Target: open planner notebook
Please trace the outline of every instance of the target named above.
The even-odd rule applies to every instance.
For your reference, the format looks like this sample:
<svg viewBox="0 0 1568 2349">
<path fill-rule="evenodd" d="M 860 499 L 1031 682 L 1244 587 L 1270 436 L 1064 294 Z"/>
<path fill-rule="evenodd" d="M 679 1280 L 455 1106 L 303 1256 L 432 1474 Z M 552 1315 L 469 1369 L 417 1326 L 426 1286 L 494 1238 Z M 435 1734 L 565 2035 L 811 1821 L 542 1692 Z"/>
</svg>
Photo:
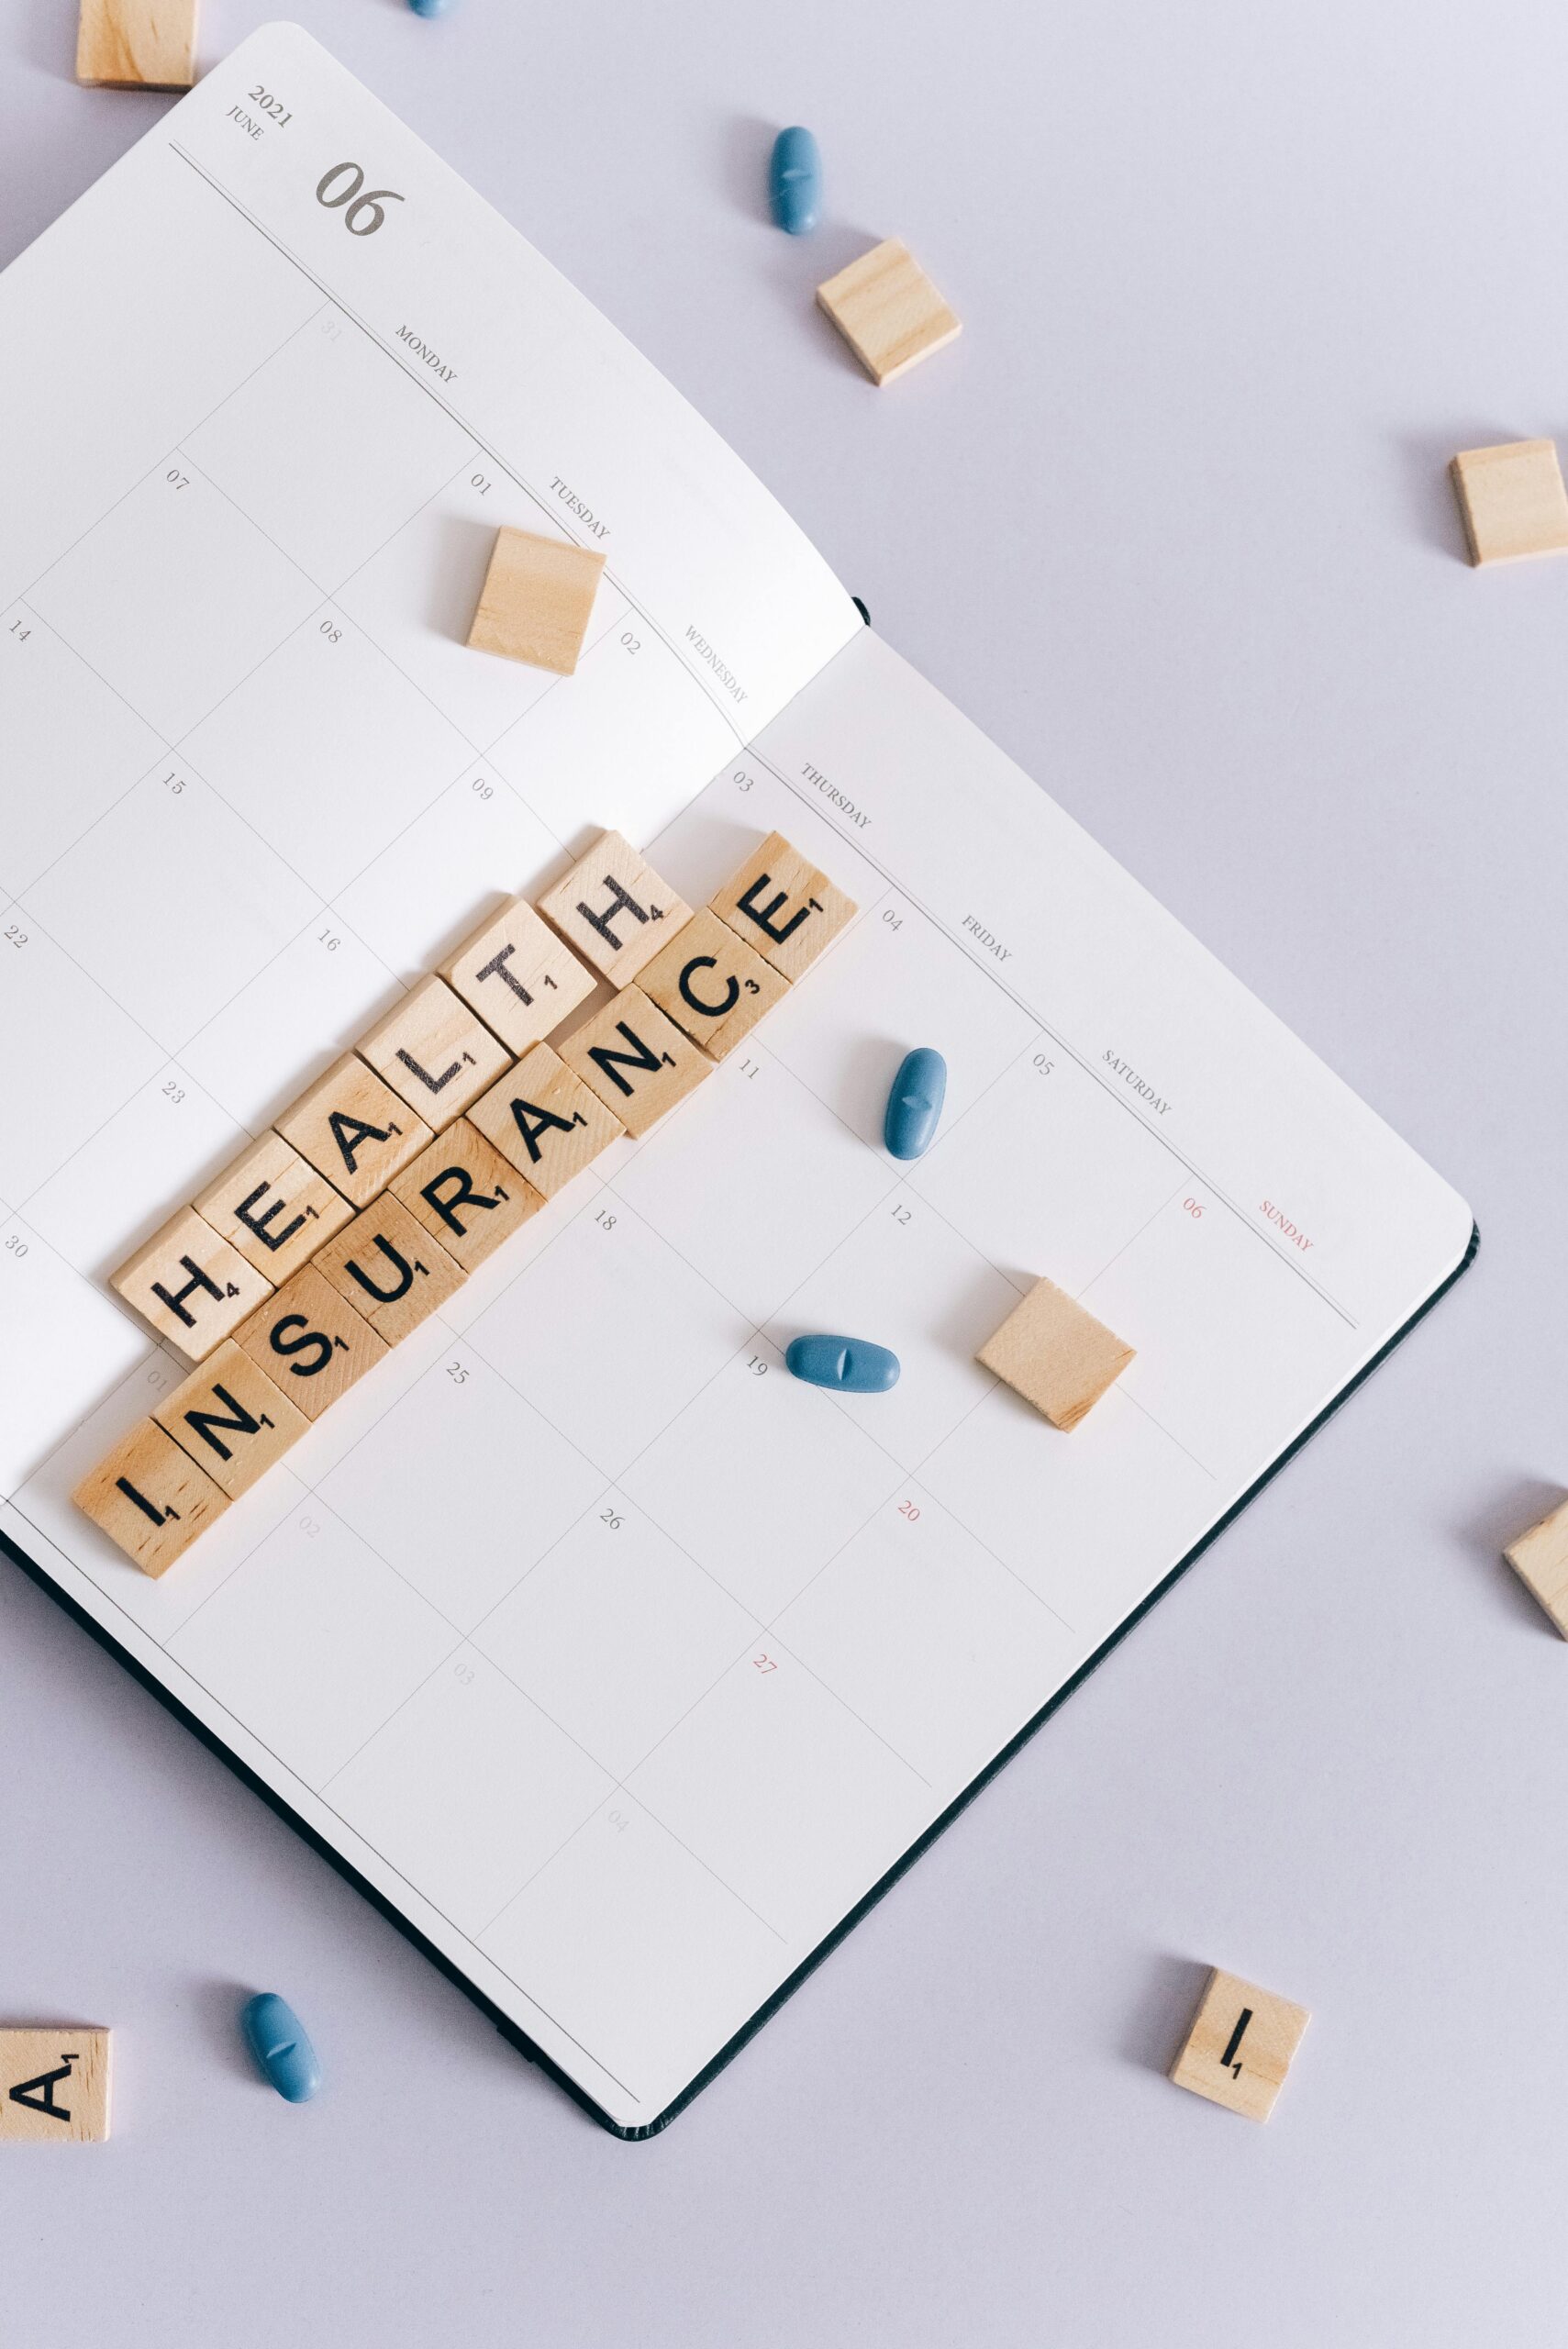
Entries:
<svg viewBox="0 0 1568 2349">
<path fill-rule="evenodd" d="M 297 28 L 273 26 L 216 70 L 0 279 L 0 746 L 5 776 L 0 846 L 0 1523 L 9 1547 L 614 2129 L 644 2135 L 667 2118 L 1469 1259 L 1473 1225 L 1462 1202 L 973 727 L 878 640 L 789 519 L 682 400 L 506 225 Z M 619 1140 L 331 1410 L 161 1579 L 145 1577 L 69 1503 L 72 1486 L 186 1369 L 109 1290 L 108 1274 L 506 896 L 541 894 L 597 830 L 616 826 L 695 907 L 776 829 L 858 902 L 858 917 L 711 1080 L 642 1141 Z M 571 537 L 608 557 L 583 662 L 565 681 L 462 644 L 498 524 Z M 975 1363 L 975 1349 L 1043 1274 L 1136 1348 L 1136 1361 L 1074 1434 L 1060 1434 Z M 840 1330 L 895 1348 L 904 1377 L 889 1396 L 836 1397 L 790 1379 L 780 1349 L 808 1330 Z M 904 1166 L 880 1145 L 888 1079 L 913 1044 L 946 1055 L 948 1105 L 935 1148 Z"/>
</svg>

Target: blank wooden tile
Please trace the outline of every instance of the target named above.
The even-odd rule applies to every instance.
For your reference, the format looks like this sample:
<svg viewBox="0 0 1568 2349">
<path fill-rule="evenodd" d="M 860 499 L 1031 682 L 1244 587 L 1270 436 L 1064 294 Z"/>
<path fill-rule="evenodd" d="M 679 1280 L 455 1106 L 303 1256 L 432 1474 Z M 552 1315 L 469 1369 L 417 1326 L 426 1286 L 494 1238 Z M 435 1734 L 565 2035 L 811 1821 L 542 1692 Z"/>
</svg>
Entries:
<svg viewBox="0 0 1568 2349">
<path fill-rule="evenodd" d="M 625 1130 L 622 1123 L 547 1043 L 533 1046 L 502 1082 L 473 1106 L 468 1115 L 471 1122 L 545 1198 L 552 1197 Z"/>
<path fill-rule="evenodd" d="M 484 1135 L 465 1119 L 456 1121 L 393 1184 L 391 1194 L 465 1271 L 472 1273 L 508 1237 L 545 1204 L 543 1197 Z"/>
<path fill-rule="evenodd" d="M 72 1499 L 147 1575 L 159 1577 L 228 1506 L 228 1495 L 150 1418 L 136 1426 L 75 1487 Z"/>
<path fill-rule="evenodd" d="M 976 1358 L 1062 1431 L 1075 1427 L 1134 1357 L 1134 1351 L 1049 1280 L 1040 1279 L 979 1351 Z"/>
<path fill-rule="evenodd" d="M 239 1330 L 235 1340 L 307 1419 L 314 1421 L 388 1352 L 387 1343 L 311 1264 L 291 1277 L 264 1308 Z"/>
<path fill-rule="evenodd" d="M 462 998 L 434 973 L 417 983 L 401 1003 L 358 1043 L 357 1052 L 436 1132 L 463 1112 L 471 1101 L 495 1083 L 510 1063 L 510 1054 Z"/>
<path fill-rule="evenodd" d="M 1568 1499 L 1564 1499 L 1547 1516 L 1517 1539 L 1503 1553 L 1506 1559 L 1562 1635 L 1568 1639 Z"/>
<path fill-rule="evenodd" d="M 710 908 L 697 912 L 638 976 L 637 986 L 715 1061 L 722 1059 L 788 991 L 790 980 L 765 962 Z"/>
<path fill-rule="evenodd" d="M 539 900 L 539 908 L 577 953 L 616 987 L 627 985 L 690 917 L 691 910 L 617 831 L 606 831 L 584 856 Z"/>
<path fill-rule="evenodd" d="M 1217 1968 L 1212 1970 L 1189 2032 L 1169 2075 L 1176 2084 L 1242 2115 L 1261 2121 L 1268 2118 L 1310 2019 L 1308 2010 Z"/>
<path fill-rule="evenodd" d="M 1550 440 L 1536 440 L 1462 452 L 1452 460 L 1451 467 L 1473 562 L 1476 565 L 1568 549 L 1568 502 L 1555 444 Z"/>
<path fill-rule="evenodd" d="M 307 1261 L 316 1249 L 350 1219 L 353 1207 L 279 1134 L 272 1130 L 263 1134 L 196 1197 L 195 1211 L 276 1286 Z"/>
<path fill-rule="evenodd" d="M 782 836 L 773 832 L 712 899 L 711 909 L 773 969 L 795 981 L 853 916 L 857 906 Z"/>
<path fill-rule="evenodd" d="M 112 2070 L 112 2032 L 105 2027 L 65 2025 L 0 2028 L 0 2142 L 50 2143 L 103 2142 L 110 2135 Z"/>
<path fill-rule="evenodd" d="M 534 1042 L 541 1041 L 594 992 L 596 973 L 579 959 L 525 898 L 518 896 L 479 927 L 441 967 L 441 974 L 513 1053 L 519 1055 Z"/>
<path fill-rule="evenodd" d="M 817 299 L 878 386 L 884 384 L 959 336 L 961 323 L 902 242 L 888 239 L 817 288 Z"/>
<path fill-rule="evenodd" d="M 562 1057 L 634 1136 L 643 1135 L 713 1072 L 714 1063 L 636 986 L 625 989 L 557 1044 Z"/>
<path fill-rule="evenodd" d="M 276 1130 L 355 1207 L 366 1205 L 433 1139 L 429 1126 L 363 1061 L 352 1052 L 344 1055 L 275 1121 Z"/>
<path fill-rule="evenodd" d="M 360 1212 L 349 1228 L 325 1245 L 313 1265 L 389 1346 L 397 1344 L 465 1282 L 467 1273 L 390 1192 Z"/>
<path fill-rule="evenodd" d="M 231 1339 L 218 1348 L 154 1410 L 153 1419 L 232 1499 L 248 1490 L 305 1432 L 309 1422 L 247 1353 Z"/>
<path fill-rule="evenodd" d="M 81 0 L 75 75 L 82 84 L 187 90 L 194 83 L 197 0 Z"/>
<path fill-rule="evenodd" d="M 506 528 L 498 529 L 484 584 L 467 640 L 471 647 L 570 676 L 575 671 L 606 558 L 563 540 Z"/>
<path fill-rule="evenodd" d="M 272 1285 L 191 1207 L 184 1207 L 112 1275 L 110 1286 L 161 1334 L 172 1340 L 190 1359 L 200 1360 L 229 1335 L 271 1291 Z"/>
</svg>

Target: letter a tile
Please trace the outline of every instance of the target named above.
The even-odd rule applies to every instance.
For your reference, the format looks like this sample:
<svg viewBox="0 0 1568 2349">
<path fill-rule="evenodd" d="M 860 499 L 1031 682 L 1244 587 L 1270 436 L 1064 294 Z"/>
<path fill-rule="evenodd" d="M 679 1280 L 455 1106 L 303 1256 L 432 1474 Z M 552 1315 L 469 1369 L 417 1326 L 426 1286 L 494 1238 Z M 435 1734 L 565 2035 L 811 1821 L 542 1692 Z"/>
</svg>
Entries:
<svg viewBox="0 0 1568 2349">
<path fill-rule="evenodd" d="M 0 2142 L 43 2143 L 103 2142 L 110 2136 L 112 2036 L 108 2028 L 68 2024 L 0 2029 Z"/>
</svg>

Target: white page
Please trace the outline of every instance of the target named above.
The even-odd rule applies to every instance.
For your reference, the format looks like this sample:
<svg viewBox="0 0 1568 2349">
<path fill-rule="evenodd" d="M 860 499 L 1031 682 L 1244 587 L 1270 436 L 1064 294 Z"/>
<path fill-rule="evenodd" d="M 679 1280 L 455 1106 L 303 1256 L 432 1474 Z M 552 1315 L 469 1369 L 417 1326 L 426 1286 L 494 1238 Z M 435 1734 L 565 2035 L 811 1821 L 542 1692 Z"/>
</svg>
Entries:
<svg viewBox="0 0 1568 2349">
<path fill-rule="evenodd" d="M 0 1140 L 5 1530 L 19 1549 L 354 1869 L 619 2128 L 652 2126 L 900 1859 L 1464 1261 L 1472 1223 L 1462 1203 L 965 720 L 873 638 L 759 486 L 579 299 L 300 34 L 277 28 L 247 44 L 1 281 L 0 322 L 58 359 L 6 398 L 0 670 L 7 759 L 0 1008 L 6 1098 L 29 1105 Z M 144 1578 L 69 1503 L 74 1481 L 182 1373 L 108 1292 L 106 1275 L 503 892 L 536 885 L 590 828 L 619 822 L 695 905 L 775 826 L 859 901 L 856 921 L 702 1090 L 641 1143 L 619 1142 L 341 1402 L 163 1578 Z M 607 629 L 565 686 L 460 649 L 488 526 L 559 476 L 613 515 Z M 1079 1431 L 1062 1437 L 977 1367 L 973 1351 L 1039 1273 L 1071 1289 L 1139 1352 Z M 834 1399 L 787 1378 L 780 1350 L 797 1330 L 827 1326 L 895 1345 L 905 1375 L 889 1397 Z M 946 1053 L 950 1096 L 937 1146 L 906 1167 L 879 1146 L 888 1078 L 912 1042 Z M 408 198 L 366 239 L 314 197 L 341 155 Z M 388 346 L 413 312 L 454 381 L 407 395 Z M 749 703 L 722 708 L 684 631 L 711 611 Z M 212 184 L 214 175 L 309 263 L 313 283 Z M 140 303 L 157 328 L 127 346 L 121 321 Z"/>
</svg>

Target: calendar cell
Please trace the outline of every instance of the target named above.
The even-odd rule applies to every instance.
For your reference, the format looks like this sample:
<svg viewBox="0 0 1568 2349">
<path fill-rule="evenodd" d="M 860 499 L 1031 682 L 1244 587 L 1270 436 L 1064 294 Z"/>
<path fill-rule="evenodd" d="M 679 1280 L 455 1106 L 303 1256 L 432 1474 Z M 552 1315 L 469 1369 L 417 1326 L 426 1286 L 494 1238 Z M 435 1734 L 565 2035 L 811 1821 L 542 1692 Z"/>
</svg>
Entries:
<svg viewBox="0 0 1568 2349">
<path fill-rule="evenodd" d="M 1042 1274 L 1075 1296 L 1122 1249 L 1186 1178 L 1186 1169 L 1113 1097 L 1044 1036 L 1037 1036 L 965 1118 L 949 1119 L 929 1153 L 909 1170 L 909 1185 L 1023 1289 Z"/>
<path fill-rule="evenodd" d="M 451 1333 L 441 1316 L 431 1316 L 378 1362 L 321 1416 L 290 1453 L 290 1463 L 303 1481 L 314 1488 L 319 1486 L 451 1345 Z"/>
<path fill-rule="evenodd" d="M 1034 1022 L 907 904 L 893 896 L 863 910 L 769 1020 L 766 1043 L 860 1138 L 881 1153 L 888 1090 L 907 1051 L 919 1044 L 942 1052 L 950 1069 L 943 1123 L 950 1130 L 1029 1043 Z"/>
<path fill-rule="evenodd" d="M 475 1631 L 474 1642 L 617 1779 L 627 1776 L 759 1633 L 756 1622 L 618 1490 L 607 1488 Z"/>
<path fill-rule="evenodd" d="M 319 1789 L 458 1644 L 452 1629 L 314 1494 L 267 1537 L 166 1643 L 172 1657 L 307 1784 Z"/>
<path fill-rule="evenodd" d="M 913 1480 L 864 1526 L 776 1621 L 777 1637 L 861 1718 L 945 1795 L 958 1791 L 1015 1733 L 1076 1663 L 1082 1644 L 1050 1609 Z"/>
<path fill-rule="evenodd" d="M 617 1476 L 709 1382 L 747 1336 L 748 1324 L 647 1222 L 605 1193 L 584 1206 L 531 1265 L 469 1330 L 470 1343 L 609 1478 Z"/>
<path fill-rule="evenodd" d="M 149 1335 L 99 1287 L 87 1286 L 34 1227 L 14 1217 L 0 1226 L 0 1324 L 6 1338 L 0 1352 L 0 1493 L 12 1494 L 82 1414 L 71 1397 L 108 1393 L 150 1355 Z M 115 1428 L 105 1437 L 105 1451 L 127 1428 Z M 91 1456 L 82 1463 L 82 1474 L 94 1464 Z"/>
<path fill-rule="evenodd" d="M 0 1195 L 18 1206 L 162 1064 L 167 1053 L 20 905 L 0 910 L 0 1095 L 13 1110 L 0 1121 Z"/>
<path fill-rule="evenodd" d="M 28 601 L 68 643 L 170 745 L 174 745 L 320 602 L 318 591 L 209 481 L 172 454 L 158 464 L 29 590 Z"/>
<path fill-rule="evenodd" d="M 474 451 L 473 463 L 441 489 L 347 582 L 338 596 L 343 608 L 477 748 L 487 747 L 519 719 L 559 682 L 553 673 L 508 660 L 477 655 L 466 644 L 499 527 L 509 524 L 541 536 L 559 536 L 546 517 L 525 502 L 483 454 Z M 627 602 L 607 579 L 601 578 L 584 652 L 626 622 Z"/>
<path fill-rule="evenodd" d="M 176 1063 L 166 1063 L 30 1197 L 28 1220 L 75 1270 L 98 1284 L 106 1280 L 138 1244 L 167 1220 L 171 1201 L 187 1198 L 244 1145 L 247 1134 Z"/>
<path fill-rule="evenodd" d="M 183 443 L 182 451 L 328 595 L 367 559 L 404 517 L 413 513 L 466 462 L 472 449 L 464 431 L 343 312 L 328 306 L 232 393 Z"/>
<path fill-rule="evenodd" d="M 585 650 L 573 677 L 557 678 L 520 721 L 489 746 L 488 758 L 562 843 L 579 851 L 589 845 L 584 818 L 597 812 L 636 842 L 644 840 L 693 785 L 696 774 L 711 774 L 733 740 L 727 724 L 673 654 L 635 616 Z M 596 811 L 588 807 L 583 786 L 584 775 L 613 778 L 614 806 Z"/>
<path fill-rule="evenodd" d="M 1342 1326 L 1305 1280 L 1244 1220 L 1190 1178 L 1181 1192 L 1083 1294 L 1084 1307 L 1135 1344 L 1138 1356 L 1122 1375 L 1129 1394 L 1209 1468 L 1229 1475 L 1256 1455 L 1285 1411 L 1303 1423 L 1325 1391 L 1342 1346 Z"/>
<path fill-rule="evenodd" d="M 781 1348 L 797 1335 L 820 1330 L 861 1337 L 891 1348 L 903 1365 L 898 1384 L 886 1395 L 836 1397 L 839 1406 L 907 1468 L 914 1469 L 989 1391 L 992 1377 L 973 1361 L 976 1350 L 1018 1300 L 1013 1286 L 935 1211 L 903 1184 L 892 1188 L 790 1297 L 769 1323 L 769 1334 Z"/>
<path fill-rule="evenodd" d="M 435 802 L 472 759 L 461 736 L 353 626 L 329 607 L 317 611 L 242 683 L 190 738 L 188 754 L 253 829 L 324 898 L 332 898 L 369 865 L 409 822 Z"/>
<path fill-rule="evenodd" d="M 335 909 L 400 977 L 410 981 L 436 967 L 486 916 L 518 893 L 531 896 L 539 892 L 560 855 L 556 841 L 495 771 L 476 763 L 456 780 L 383 852 L 335 901 Z"/>
<path fill-rule="evenodd" d="M 778 1977 L 780 1938 L 625 1792 L 616 1792 L 480 1937 L 481 1945 L 536 2004 L 618 2082 L 635 2081 L 636 2110 L 650 2120 L 710 2055 L 717 2042 L 739 2029 Z M 662 2060 L 651 2068 L 647 2052 L 655 2045 Z"/>
<path fill-rule="evenodd" d="M 0 828 L 0 891 L 22 893 L 151 766 L 162 748 L 154 731 L 24 604 L 0 617 L 0 740 L 4 740 L 5 814 Z"/>
<path fill-rule="evenodd" d="M 998 1386 L 928 1461 L 920 1476 L 941 1502 L 1092 1645 L 1180 1558 L 1226 1498 L 1217 1483 L 1128 1397 L 1114 1387 L 1070 1435 L 1054 1429 L 1010 1390 Z"/>
<path fill-rule="evenodd" d="M 315 896 L 187 763 L 173 759 L 154 768 L 40 878 L 26 902 L 28 909 L 117 1001 L 173 1054 L 248 984 L 298 931 L 316 907 Z"/>
<path fill-rule="evenodd" d="M 323 1496 L 432 1605 L 459 1628 L 469 1631 L 550 1548 L 603 1489 L 603 1476 L 469 1347 L 453 1343 L 449 1333 L 446 1347 L 417 1383 L 387 1408 L 319 1486 Z"/>
<path fill-rule="evenodd" d="M 775 1349 L 761 1339 L 733 1359 L 628 1470 L 622 1480 L 628 1495 L 762 1623 L 771 1621 L 887 1497 L 900 1472 L 892 1459 L 859 1430 L 830 1397 L 789 1377 Z"/>
<path fill-rule="evenodd" d="M 929 1817 L 930 1789 L 921 1775 L 871 1730 L 773 1634 L 740 1659 L 631 1776 L 627 1790 L 695 1853 L 754 1910 L 795 1943 L 807 1943 L 864 1892 Z"/>
<path fill-rule="evenodd" d="M 639 1212 L 731 1301 L 749 1327 L 764 1325 L 832 1247 L 853 1232 L 897 1182 L 892 1163 L 872 1157 L 760 1040 L 760 1030 L 738 1048 L 678 1114 L 608 1178 L 614 1191 Z"/>
<path fill-rule="evenodd" d="M 477 1934 L 611 1793 L 609 1777 L 484 1656 L 466 1645 L 456 1650 L 374 1733 L 324 1789 L 334 1809 L 441 1911 L 472 1936 Z"/>
<path fill-rule="evenodd" d="M 182 1049 L 181 1062 L 240 1123 L 256 1131 L 286 1109 L 399 995 L 390 970 L 333 911 L 321 907 L 246 985 L 194 1035 Z"/>
</svg>

